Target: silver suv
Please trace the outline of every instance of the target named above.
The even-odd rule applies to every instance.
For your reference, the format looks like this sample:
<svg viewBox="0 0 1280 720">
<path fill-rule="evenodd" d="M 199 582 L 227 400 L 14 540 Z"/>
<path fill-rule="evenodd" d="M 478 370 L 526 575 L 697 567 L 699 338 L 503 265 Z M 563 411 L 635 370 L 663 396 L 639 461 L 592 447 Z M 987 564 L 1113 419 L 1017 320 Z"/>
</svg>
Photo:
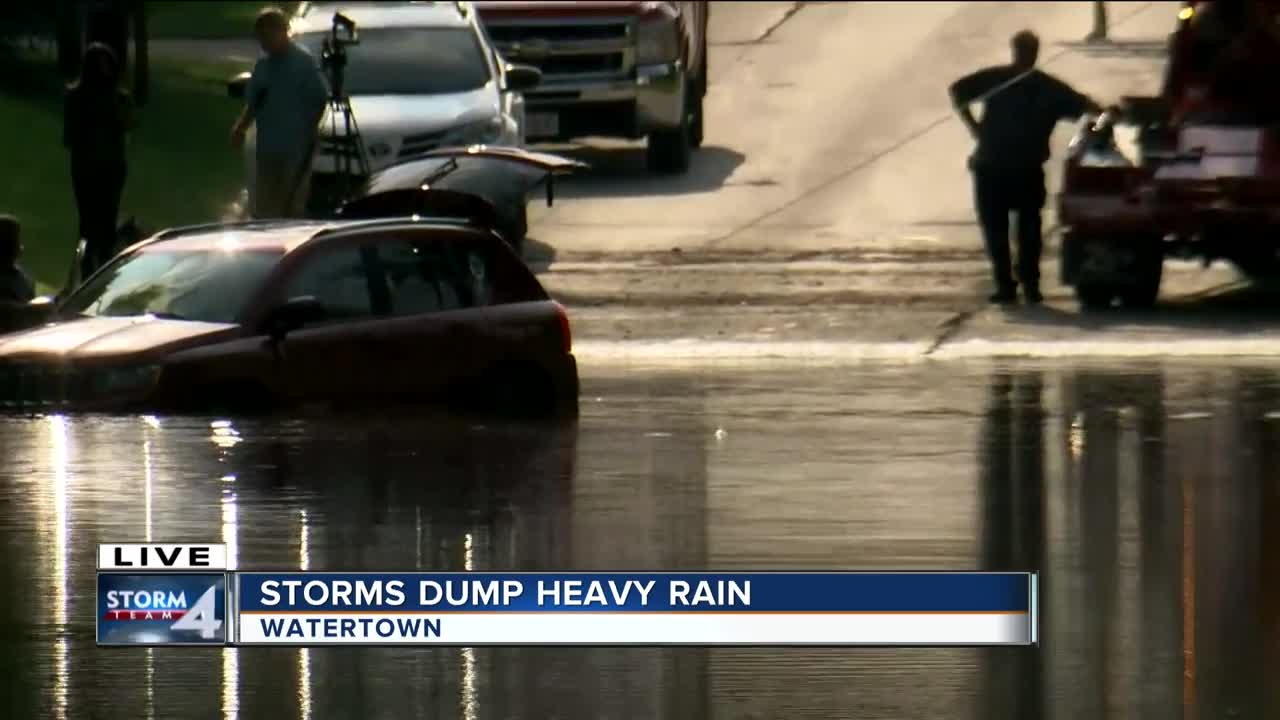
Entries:
<svg viewBox="0 0 1280 720">
<path fill-rule="evenodd" d="M 334 4 L 330 3 L 303 3 L 291 21 L 291 35 L 319 60 L 324 40 L 331 35 L 335 10 L 355 22 L 359 43 L 346 48 L 345 87 L 365 150 L 370 173 L 440 147 L 482 144 L 519 147 L 525 144 L 525 114 L 523 92 L 537 84 L 541 75 L 533 68 L 509 65 L 498 53 L 469 3 L 437 2 L 373 3 Z M 334 174 L 339 171 L 337 157 L 343 153 L 334 140 L 347 132 L 341 114 L 329 111 L 321 122 L 320 139 L 309 180 L 315 207 L 329 209 L 336 204 Z M 254 145 L 252 135 L 245 142 L 250 208 L 253 200 Z M 233 82 L 232 95 L 242 95 L 247 73 Z"/>
</svg>

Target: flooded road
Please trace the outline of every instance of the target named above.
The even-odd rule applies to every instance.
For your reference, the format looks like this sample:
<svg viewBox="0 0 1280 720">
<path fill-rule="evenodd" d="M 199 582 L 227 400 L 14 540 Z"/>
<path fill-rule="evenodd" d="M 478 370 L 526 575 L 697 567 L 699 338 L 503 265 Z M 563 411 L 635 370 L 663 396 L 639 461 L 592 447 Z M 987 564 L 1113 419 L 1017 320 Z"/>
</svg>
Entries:
<svg viewBox="0 0 1280 720">
<path fill-rule="evenodd" d="M 0 569 L 3 683 L 0 716 L 16 718 L 616 718 L 886 718 L 1267 717 L 1280 712 L 1277 684 L 1264 680 L 1278 667 L 1279 572 L 1280 492 L 1271 481 L 1280 458 L 1280 370 L 1143 362 L 1137 366 L 1061 367 L 967 363 L 673 372 L 632 368 L 613 377 L 585 376 L 583 416 L 573 427 L 485 426 L 407 417 L 226 421 L 216 419 L 46 418 L 0 420 L 0 534 L 7 552 Z M 1032 569 L 1043 570 L 1043 647 L 1038 650 L 373 649 L 99 650 L 92 639 L 96 542 L 226 541 L 238 569 Z"/>
</svg>

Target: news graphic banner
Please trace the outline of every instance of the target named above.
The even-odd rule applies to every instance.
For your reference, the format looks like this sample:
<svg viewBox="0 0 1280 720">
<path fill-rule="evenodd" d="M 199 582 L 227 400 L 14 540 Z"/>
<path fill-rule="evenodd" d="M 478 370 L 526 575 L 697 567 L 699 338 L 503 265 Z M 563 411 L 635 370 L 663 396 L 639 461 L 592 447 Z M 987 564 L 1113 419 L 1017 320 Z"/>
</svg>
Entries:
<svg viewBox="0 0 1280 720">
<path fill-rule="evenodd" d="M 345 645 L 536 646 L 960 646 L 1037 644 L 1037 576 L 1030 573 L 787 572 L 705 573 L 456 573 L 208 572 L 202 563 L 226 559 L 206 546 L 104 546 L 99 583 L 99 641 L 103 644 L 147 644 L 162 643 L 307 646 Z"/>
<path fill-rule="evenodd" d="M 98 645 L 226 645 L 230 637 L 227 566 L 225 545 L 112 544 L 99 546 L 96 632 Z"/>
<path fill-rule="evenodd" d="M 1035 576 L 1026 574 L 912 573 L 258 573 L 235 573 L 237 645 L 380 645 L 384 644 L 485 645 L 741 645 L 745 646 L 856 645 L 1034 645 Z"/>
</svg>

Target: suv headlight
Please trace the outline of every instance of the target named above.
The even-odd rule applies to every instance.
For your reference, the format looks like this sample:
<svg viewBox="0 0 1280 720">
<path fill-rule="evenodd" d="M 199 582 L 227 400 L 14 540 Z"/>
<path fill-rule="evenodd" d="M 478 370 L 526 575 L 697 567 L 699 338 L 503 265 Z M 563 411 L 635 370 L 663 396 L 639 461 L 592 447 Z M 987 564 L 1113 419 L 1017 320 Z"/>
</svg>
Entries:
<svg viewBox="0 0 1280 720">
<path fill-rule="evenodd" d="M 636 62 L 640 65 L 665 64 L 674 62 L 679 58 L 680 52 L 679 32 L 675 18 L 665 13 L 652 18 L 642 20 L 638 23 L 636 37 Z"/>
<path fill-rule="evenodd" d="M 447 145 L 463 146 L 495 144 L 503 134 L 504 125 L 500 116 L 496 116 L 487 120 L 460 126 L 447 134 L 445 140 Z"/>
</svg>

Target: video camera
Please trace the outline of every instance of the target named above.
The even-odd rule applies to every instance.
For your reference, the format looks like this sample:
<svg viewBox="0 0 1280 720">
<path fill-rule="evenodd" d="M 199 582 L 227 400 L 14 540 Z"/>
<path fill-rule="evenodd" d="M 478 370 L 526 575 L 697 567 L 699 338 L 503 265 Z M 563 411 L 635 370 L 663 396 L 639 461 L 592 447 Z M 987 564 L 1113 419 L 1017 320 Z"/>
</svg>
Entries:
<svg viewBox="0 0 1280 720">
<path fill-rule="evenodd" d="M 335 94 L 340 96 L 342 88 L 342 72 L 347 62 L 346 47 L 360 44 L 355 21 L 340 12 L 334 13 L 330 35 L 323 41 L 320 60 L 321 64 L 328 74 Z"/>
</svg>

